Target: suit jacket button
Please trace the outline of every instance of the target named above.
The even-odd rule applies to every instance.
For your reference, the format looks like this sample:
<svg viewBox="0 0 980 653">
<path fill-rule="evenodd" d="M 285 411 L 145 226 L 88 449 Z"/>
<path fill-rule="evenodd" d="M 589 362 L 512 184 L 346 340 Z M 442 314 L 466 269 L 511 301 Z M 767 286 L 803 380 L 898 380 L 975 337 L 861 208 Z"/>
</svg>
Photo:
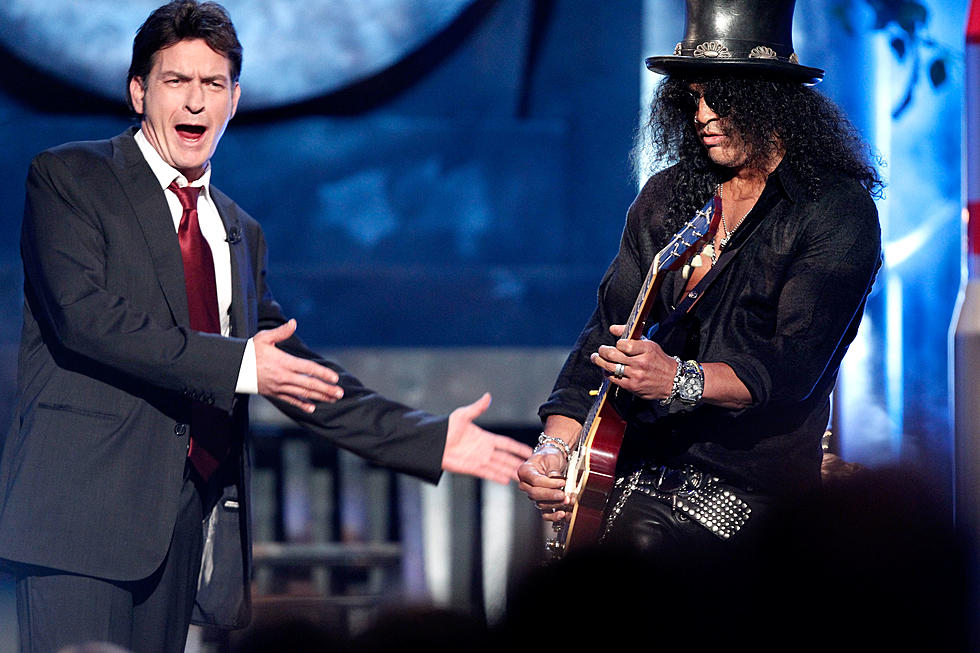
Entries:
<svg viewBox="0 0 980 653">
<path fill-rule="evenodd" d="M 187 431 L 187 424 L 183 423 L 177 423 L 174 428 L 174 432 L 177 437 L 180 437 L 185 435 Z"/>
</svg>

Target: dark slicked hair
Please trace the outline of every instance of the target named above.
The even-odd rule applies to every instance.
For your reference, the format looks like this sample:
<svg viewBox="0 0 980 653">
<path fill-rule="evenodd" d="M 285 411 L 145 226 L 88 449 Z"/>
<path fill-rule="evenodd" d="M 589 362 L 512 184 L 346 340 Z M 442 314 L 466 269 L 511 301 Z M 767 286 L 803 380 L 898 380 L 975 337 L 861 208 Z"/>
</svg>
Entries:
<svg viewBox="0 0 980 653">
<path fill-rule="evenodd" d="M 202 39 L 214 51 L 226 57 L 229 61 L 232 81 L 237 82 L 240 75 L 242 60 L 242 48 L 231 20 L 226 10 L 215 2 L 199 2 L 195 0 L 174 0 L 152 12 L 139 29 L 134 39 L 132 58 L 126 82 L 126 97 L 129 108 L 135 111 L 129 91 L 130 82 L 136 77 L 144 82 L 151 70 L 158 52 L 186 39 Z"/>
<path fill-rule="evenodd" d="M 746 166 L 761 168 L 782 148 L 785 152 L 783 160 L 800 174 L 812 199 L 818 197 L 825 172 L 834 171 L 857 180 L 874 198 L 882 196 L 883 182 L 876 167 L 881 163 L 837 106 L 813 88 L 794 82 L 756 77 L 721 77 L 687 78 L 671 76 L 661 82 L 654 96 L 649 122 L 641 132 L 635 155 L 651 153 L 656 167 L 675 164 L 679 176 L 667 205 L 668 223 L 663 226 L 671 234 L 709 198 L 714 188 L 732 173 L 711 161 L 699 137 L 693 120 L 697 101 L 690 90 L 692 84 L 699 87 L 707 105 L 718 115 L 729 119 L 729 128 L 740 137 L 746 148 Z M 648 171 L 637 170 L 644 177 Z"/>
</svg>

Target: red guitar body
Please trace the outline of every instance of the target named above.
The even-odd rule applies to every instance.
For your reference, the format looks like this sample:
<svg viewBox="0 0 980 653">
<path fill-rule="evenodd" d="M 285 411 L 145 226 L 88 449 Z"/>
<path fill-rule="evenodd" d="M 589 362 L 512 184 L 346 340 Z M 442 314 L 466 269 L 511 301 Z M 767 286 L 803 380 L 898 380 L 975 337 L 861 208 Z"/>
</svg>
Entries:
<svg viewBox="0 0 980 653">
<path fill-rule="evenodd" d="M 601 405 L 591 423 L 590 432 L 585 436 L 587 444 L 580 449 L 587 458 L 580 461 L 575 470 L 569 469 L 569 481 L 566 485 L 566 489 L 572 497 L 573 504 L 570 519 L 559 535 L 564 552 L 573 551 L 584 545 L 590 545 L 599 541 L 607 502 L 614 484 L 617 462 L 625 431 L 626 423 L 602 393 Z M 604 390 L 610 385 L 605 381 Z"/>
</svg>

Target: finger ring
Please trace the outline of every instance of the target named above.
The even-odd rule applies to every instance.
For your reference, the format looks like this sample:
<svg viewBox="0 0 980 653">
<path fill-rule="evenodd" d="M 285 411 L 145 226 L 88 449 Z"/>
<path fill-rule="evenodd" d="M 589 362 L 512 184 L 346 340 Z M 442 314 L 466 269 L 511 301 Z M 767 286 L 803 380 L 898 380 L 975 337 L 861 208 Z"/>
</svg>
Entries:
<svg viewBox="0 0 980 653">
<path fill-rule="evenodd" d="M 618 380 L 624 378 L 625 367 L 626 367 L 624 363 L 617 363 L 615 368 L 614 375 Z"/>
</svg>

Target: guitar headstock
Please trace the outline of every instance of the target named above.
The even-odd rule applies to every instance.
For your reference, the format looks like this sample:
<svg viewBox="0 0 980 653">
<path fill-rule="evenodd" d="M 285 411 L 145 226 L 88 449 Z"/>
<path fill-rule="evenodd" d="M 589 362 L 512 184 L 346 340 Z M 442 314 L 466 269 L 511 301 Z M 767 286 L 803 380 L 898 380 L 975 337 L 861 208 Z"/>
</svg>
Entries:
<svg viewBox="0 0 980 653">
<path fill-rule="evenodd" d="M 661 277 L 659 271 L 678 269 L 696 250 L 696 245 L 703 242 L 709 234 L 712 222 L 715 218 L 716 205 L 713 197 L 673 236 L 667 246 L 657 254 L 651 266 L 624 330 L 624 337 L 635 339 L 641 337 L 649 308 L 647 300 Z"/>
<path fill-rule="evenodd" d="M 675 270 L 682 266 L 693 252 L 696 244 L 703 241 L 709 232 L 715 210 L 715 201 L 713 197 L 675 234 L 667 245 L 655 258 L 656 270 Z"/>
</svg>

